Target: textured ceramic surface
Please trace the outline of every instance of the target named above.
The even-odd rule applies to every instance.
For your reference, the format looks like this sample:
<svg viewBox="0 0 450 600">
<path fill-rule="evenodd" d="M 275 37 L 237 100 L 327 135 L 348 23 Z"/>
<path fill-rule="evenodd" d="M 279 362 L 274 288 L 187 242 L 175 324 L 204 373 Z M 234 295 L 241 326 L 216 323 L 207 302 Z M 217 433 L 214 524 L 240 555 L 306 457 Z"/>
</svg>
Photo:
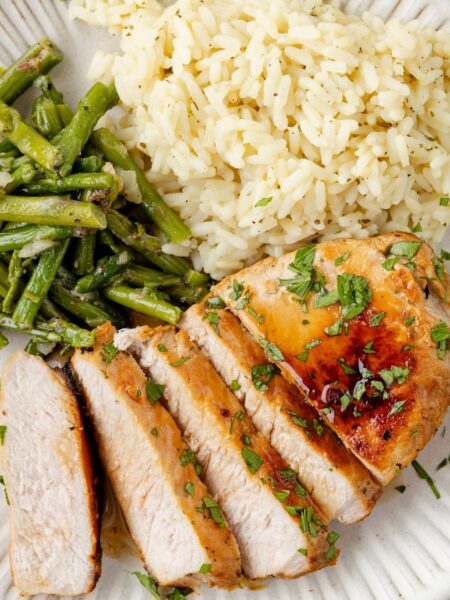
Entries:
<svg viewBox="0 0 450 600">
<path fill-rule="evenodd" d="M 420 457 L 420 461 L 434 478 L 443 498 L 437 501 L 428 487 L 410 467 L 388 486 L 370 518 L 361 524 L 350 527 L 336 526 L 341 536 L 339 543 L 341 555 L 337 566 L 293 581 L 273 581 L 257 592 L 243 590 L 230 594 L 208 589 L 204 594 L 205 600 L 245 600 L 373 600 L 450 600 L 450 466 L 436 472 L 436 465 L 450 453 L 450 417 L 447 417 L 447 435 L 443 426 Z M 106 33 L 76 22 L 70 22 L 67 17 L 67 3 L 60 0 L 0 0 L 0 64 L 7 64 L 29 44 L 45 35 L 53 39 L 65 52 L 65 61 L 55 71 L 55 78 L 60 88 L 65 91 L 67 100 L 73 103 L 88 86 L 85 76 L 90 59 L 96 48 L 108 49 L 116 44 Z M 426 26 L 450 29 L 450 0 L 372 0 L 350 0 L 344 4 L 348 12 L 361 12 L 368 9 L 384 18 L 419 19 Z M 88 596 L 89 600 L 142 600 L 151 597 L 128 572 L 141 567 L 137 560 L 125 555 L 119 561 L 103 557 L 103 574 L 94 592 Z M 0 492 L 0 600 L 17 600 L 18 596 L 12 585 L 8 556 L 8 509 Z M 24 346 L 24 337 L 12 337 L 10 346 L 0 354 L 0 367 L 12 349 Z M 401 484 L 407 485 L 404 494 L 399 494 L 394 488 Z M 447 248 L 450 242 L 447 235 Z"/>
</svg>

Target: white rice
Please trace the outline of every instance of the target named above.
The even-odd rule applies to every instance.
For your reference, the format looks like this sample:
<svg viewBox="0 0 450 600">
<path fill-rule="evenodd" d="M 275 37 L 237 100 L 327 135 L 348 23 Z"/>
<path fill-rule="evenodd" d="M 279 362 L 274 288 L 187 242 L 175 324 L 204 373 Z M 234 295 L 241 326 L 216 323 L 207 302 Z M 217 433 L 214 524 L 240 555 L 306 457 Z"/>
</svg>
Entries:
<svg viewBox="0 0 450 600">
<path fill-rule="evenodd" d="M 92 63 L 90 78 L 115 81 L 124 109 L 117 132 L 129 148 L 137 148 L 152 159 L 148 177 L 191 228 L 195 237 L 186 244 L 167 244 L 165 250 L 181 255 L 191 255 L 196 266 L 219 278 L 266 254 L 280 255 L 305 239 L 350 236 L 361 238 L 379 232 L 411 228 L 420 223 L 424 240 L 439 242 L 450 219 L 450 207 L 440 205 L 440 198 L 450 195 L 450 34 L 420 30 L 417 23 L 402 25 L 365 14 L 362 18 L 344 15 L 338 8 L 309 0 L 180 0 L 166 9 L 152 0 L 72 0 L 71 15 L 121 34 L 121 52 L 114 55 L 99 52 Z M 255 206 L 262 198 L 272 198 L 263 206 Z"/>
</svg>

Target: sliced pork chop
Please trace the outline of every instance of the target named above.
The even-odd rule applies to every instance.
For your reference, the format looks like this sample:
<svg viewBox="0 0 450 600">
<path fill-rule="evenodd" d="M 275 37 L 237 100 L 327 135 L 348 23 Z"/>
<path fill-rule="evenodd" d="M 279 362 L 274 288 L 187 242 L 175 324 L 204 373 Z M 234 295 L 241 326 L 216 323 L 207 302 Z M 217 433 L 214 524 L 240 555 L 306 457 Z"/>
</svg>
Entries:
<svg viewBox="0 0 450 600">
<path fill-rule="evenodd" d="M 449 331 L 449 280 L 442 263 L 427 245 L 411 234 L 393 233 L 365 240 L 335 240 L 312 245 L 278 259 L 268 258 L 224 280 L 215 287 L 214 295 L 222 298 L 265 349 L 269 359 L 276 362 L 285 376 L 303 391 L 311 405 L 323 416 L 345 444 L 384 485 L 402 468 L 407 466 L 430 439 L 442 421 L 447 408 L 450 372 Z"/>
<path fill-rule="evenodd" d="M 257 374 L 268 362 L 261 347 L 242 326 L 237 318 L 228 311 L 214 308 L 223 305 L 219 298 L 210 297 L 186 311 L 180 325 L 198 345 L 228 385 L 242 402 L 258 430 L 269 439 L 272 445 L 298 474 L 305 486 L 328 520 L 337 519 L 345 523 L 353 523 L 362 519 L 370 513 L 382 489 L 367 470 L 337 439 L 335 435 L 318 416 L 315 410 L 308 405 L 297 388 L 274 372 L 263 380 Z"/>
<path fill-rule="evenodd" d="M 4 475 L 10 506 L 10 560 L 15 586 L 22 595 L 46 594 L 75 595 L 87 593 L 93 589 L 100 573 L 98 515 L 90 451 L 85 436 L 76 399 L 63 379 L 50 369 L 42 359 L 17 350 L 5 364 L 2 377 L 1 400 L 7 427 L 5 440 Z"/>
<path fill-rule="evenodd" d="M 139 358 L 141 364 L 155 382 L 164 386 L 164 400 L 181 429 L 204 472 L 205 479 L 228 519 L 239 545 L 245 574 L 251 578 L 274 576 L 294 577 L 323 566 L 335 559 L 334 534 L 331 538 L 331 549 L 327 545 L 325 527 L 321 522 L 322 517 L 296 479 L 296 475 L 273 449 L 264 437 L 257 433 L 238 400 L 230 391 L 210 363 L 183 331 L 177 332 L 173 326 L 150 330 L 147 326 L 134 330 L 126 330 L 116 335 L 115 342 L 121 348 L 130 348 Z"/>
<path fill-rule="evenodd" d="M 117 352 L 112 341 L 115 330 L 107 323 L 96 331 L 97 344 L 92 352 L 77 351 L 72 358 L 72 369 L 84 393 L 96 436 L 100 458 L 108 475 L 131 534 L 139 549 L 146 567 L 161 585 L 187 585 L 196 580 L 231 589 L 237 584 L 240 568 L 239 552 L 234 538 L 224 520 L 215 520 L 211 511 L 198 512 L 197 508 L 211 501 L 208 491 L 197 475 L 194 464 L 189 460 L 190 452 L 172 418 L 157 400 L 159 394 L 158 387 L 146 387 L 147 379 L 132 356 Z"/>
</svg>

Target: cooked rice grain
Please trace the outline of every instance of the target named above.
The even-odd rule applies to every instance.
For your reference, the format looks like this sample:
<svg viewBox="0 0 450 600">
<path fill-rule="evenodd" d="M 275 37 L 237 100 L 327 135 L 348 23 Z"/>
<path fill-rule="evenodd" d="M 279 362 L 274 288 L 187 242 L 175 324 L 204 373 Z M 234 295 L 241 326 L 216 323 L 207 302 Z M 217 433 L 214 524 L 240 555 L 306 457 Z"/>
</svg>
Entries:
<svg viewBox="0 0 450 600">
<path fill-rule="evenodd" d="M 277 256 L 310 237 L 363 237 L 384 231 L 413 228 L 420 221 L 424 239 L 439 242 L 450 218 L 450 208 L 439 205 L 439 198 L 450 195 L 450 112 L 449 108 L 450 34 L 443 32 L 421 31 L 417 23 L 382 22 L 379 18 L 347 16 L 335 7 L 310 0 L 181 0 L 165 9 L 152 0 L 72 0 L 72 15 L 121 34 L 121 51 L 113 56 L 98 52 L 90 69 L 92 78 L 114 78 L 124 107 L 117 132 L 130 148 L 137 148 L 152 159 L 148 176 L 192 229 L 195 238 L 184 245 L 167 245 L 166 250 L 182 255 L 191 254 L 195 265 L 220 278 L 267 253 Z M 262 206 L 255 206 L 262 198 L 272 198 Z"/>
</svg>

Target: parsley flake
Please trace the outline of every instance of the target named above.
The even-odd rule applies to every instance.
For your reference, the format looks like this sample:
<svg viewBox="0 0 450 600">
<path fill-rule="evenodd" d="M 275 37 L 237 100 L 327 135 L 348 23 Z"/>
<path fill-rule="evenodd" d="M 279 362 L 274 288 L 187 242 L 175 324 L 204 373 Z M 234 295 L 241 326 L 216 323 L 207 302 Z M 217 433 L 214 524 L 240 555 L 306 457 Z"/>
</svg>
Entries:
<svg viewBox="0 0 450 600">
<path fill-rule="evenodd" d="M 183 467 L 191 463 L 194 467 L 195 471 L 197 475 L 201 475 L 202 469 L 198 462 L 197 458 L 193 451 L 189 449 L 185 449 L 180 456 L 180 463 Z"/>
<path fill-rule="evenodd" d="M 450 330 L 448 326 L 445 322 L 441 321 L 439 324 L 434 327 L 431 331 L 431 338 L 435 343 L 437 347 L 438 351 L 438 357 L 440 360 L 444 360 L 446 352 L 449 347 L 450 334 Z"/>
<path fill-rule="evenodd" d="M 177 361 L 169 363 L 171 364 L 169 365 L 175 368 L 176 368 L 180 366 L 190 360 L 191 357 L 189 356 L 185 356 L 187 357 L 183 357 Z"/>
<path fill-rule="evenodd" d="M 243 292 L 244 288 L 244 285 L 236 280 L 233 280 L 232 285 L 232 291 L 229 295 L 230 299 L 234 300 L 238 300 L 241 296 Z"/>
<path fill-rule="evenodd" d="M 208 509 L 212 519 L 218 524 L 222 527 L 225 527 L 225 523 L 223 515 L 221 510 L 217 503 L 214 499 L 209 496 L 203 497 L 203 502 L 204 506 Z"/>
<path fill-rule="evenodd" d="M 229 434 L 231 435 L 232 433 L 234 422 L 237 419 L 241 421 L 243 420 L 245 415 L 244 414 L 241 410 L 238 410 L 231 418 Z"/>
<path fill-rule="evenodd" d="M 380 312 L 382 313 L 377 313 L 370 316 L 369 323 L 369 327 L 374 327 L 379 326 L 386 314 L 385 312 Z"/>
<path fill-rule="evenodd" d="M 255 207 L 263 207 L 267 205 L 272 201 L 273 197 L 272 196 L 270 197 L 265 197 L 256 202 Z"/>
<path fill-rule="evenodd" d="M 238 391 L 241 389 L 241 385 L 239 384 L 238 380 L 234 379 L 235 380 L 232 380 L 230 387 L 231 391 L 236 392 L 234 391 Z"/>
<path fill-rule="evenodd" d="M 335 263 L 336 266 L 339 266 L 349 258 L 351 254 L 347 251 L 342 255 L 340 257 L 336 258 Z"/>
<path fill-rule="evenodd" d="M 448 196 L 447 198 L 443 197 L 445 198 L 440 198 L 439 204 L 441 205 L 439 206 L 448 206 L 449 204 L 449 200 Z"/>
<path fill-rule="evenodd" d="M 317 346 L 321 343 L 321 340 L 319 338 L 315 338 L 304 346 L 305 350 L 310 350 Z"/>
<path fill-rule="evenodd" d="M 394 244 L 388 249 L 387 253 L 393 256 L 404 257 L 410 260 L 416 255 L 418 251 L 422 244 L 422 242 L 408 241 L 401 241 Z"/>
<path fill-rule="evenodd" d="M 165 386 L 161 384 L 156 383 L 150 379 L 146 382 L 146 391 L 147 397 L 151 404 L 154 405 L 159 401 L 163 394 Z"/>
<path fill-rule="evenodd" d="M 217 312 L 206 312 L 203 317 L 203 320 L 205 320 L 210 323 L 211 326 L 216 333 L 220 336 L 220 333 L 218 325 L 219 324 L 221 319 Z"/>
<path fill-rule="evenodd" d="M 267 357 L 271 360 L 275 362 L 280 362 L 286 359 L 280 349 L 274 344 L 267 341 L 265 338 L 262 337 L 257 340 L 264 350 Z"/>
<path fill-rule="evenodd" d="M 403 494 L 406 489 L 406 486 L 404 485 L 398 485 L 400 486 L 396 486 L 395 489 L 401 494 Z"/>
<path fill-rule="evenodd" d="M 192 482 L 188 482 L 184 485 L 184 489 L 189 496 L 194 497 L 195 488 L 193 483 Z"/>
<path fill-rule="evenodd" d="M 166 348 L 163 344 L 158 344 L 157 349 L 158 347 L 158 351 L 163 353 L 168 352 L 167 346 Z"/>
<path fill-rule="evenodd" d="M 212 565 L 209 563 L 206 563 L 202 564 L 199 570 L 199 573 L 204 574 L 209 573 Z"/>
<path fill-rule="evenodd" d="M 102 359 L 105 364 L 109 365 L 117 354 L 118 354 L 119 350 L 115 347 L 113 343 L 112 342 L 107 344 L 103 347 L 103 349 L 101 353 L 100 351 L 100 355 Z"/>
<path fill-rule="evenodd" d="M 7 430 L 7 426 L 3 425 L 0 425 L 0 445 L 3 445 L 4 443 Z"/>
<path fill-rule="evenodd" d="M 268 391 L 268 383 L 272 380 L 274 376 L 277 372 L 277 367 L 272 364 L 261 364 L 253 367 L 251 372 L 252 376 L 252 381 L 255 387 L 259 391 Z"/>
<path fill-rule="evenodd" d="M 244 446 L 241 453 L 244 460 L 248 468 L 252 474 L 255 474 L 259 469 L 262 466 L 263 462 L 262 458 L 253 450 L 247 446 Z"/>
<path fill-rule="evenodd" d="M 404 405 L 406 401 L 402 400 L 404 401 L 397 401 L 393 404 L 388 416 L 392 416 L 397 414 L 401 412 L 403 409 Z"/>
<path fill-rule="evenodd" d="M 223 299 L 219 297 L 211 297 L 206 301 L 206 305 L 208 308 L 219 309 L 223 309 L 227 306 L 226 305 Z"/>
<path fill-rule="evenodd" d="M 433 480 L 423 467 L 422 467 L 418 461 L 415 460 L 411 463 L 418 476 L 426 481 L 430 487 L 436 499 L 440 499 L 441 496 L 435 485 Z"/>
<path fill-rule="evenodd" d="M 141 585 L 151 593 L 154 598 L 160 599 L 161 595 L 158 586 L 157 581 L 153 578 L 143 573 L 137 572 L 139 571 L 135 571 L 131 574 L 136 576 Z"/>
</svg>

